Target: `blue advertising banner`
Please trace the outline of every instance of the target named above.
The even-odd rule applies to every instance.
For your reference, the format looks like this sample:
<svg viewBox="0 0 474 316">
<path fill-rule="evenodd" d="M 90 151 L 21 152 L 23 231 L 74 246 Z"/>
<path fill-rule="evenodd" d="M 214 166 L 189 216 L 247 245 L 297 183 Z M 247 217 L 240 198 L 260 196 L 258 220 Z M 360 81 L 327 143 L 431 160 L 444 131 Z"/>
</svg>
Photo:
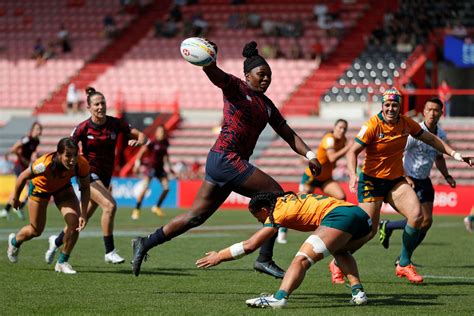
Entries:
<svg viewBox="0 0 474 316">
<path fill-rule="evenodd" d="M 116 201 L 118 207 L 134 207 L 136 203 L 136 199 L 138 195 L 143 187 L 143 183 L 141 179 L 135 178 L 125 178 L 113 177 L 111 182 L 112 186 L 112 194 Z M 144 199 L 142 203 L 142 207 L 151 207 L 156 204 L 162 191 L 162 187 L 157 179 L 153 178 L 147 191 Z M 177 181 L 173 179 L 169 181 L 169 188 L 170 190 L 161 207 L 169 208 L 173 208 L 177 207 Z M 77 195 L 79 196 L 78 187 L 75 179 L 72 179 L 72 183 Z"/>
<path fill-rule="evenodd" d="M 445 36 L 444 41 L 444 55 L 446 59 L 454 63 L 458 67 L 474 67 L 474 43 L 469 39 L 461 39 L 457 37 L 453 36 Z"/>
</svg>

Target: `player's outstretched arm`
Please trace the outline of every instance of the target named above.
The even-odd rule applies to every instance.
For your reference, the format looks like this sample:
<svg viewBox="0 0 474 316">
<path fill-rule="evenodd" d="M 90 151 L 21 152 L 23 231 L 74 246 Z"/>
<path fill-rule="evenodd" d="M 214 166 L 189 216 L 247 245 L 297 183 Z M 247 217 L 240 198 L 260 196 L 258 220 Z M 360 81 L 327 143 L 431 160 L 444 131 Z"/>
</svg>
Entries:
<svg viewBox="0 0 474 316">
<path fill-rule="evenodd" d="M 357 191 L 357 187 L 356 187 L 358 179 L 357 170 L 357 158 L 360 153 L 364 148 L 364 146 L 363 146 L 357 142 L 354 142 L 348 151 L 346 155 L 347 161 L 347 167 L 349 174 L 350 178 L 349 183 L 349 188 L 351 193 L 356 193 Z"/>
<path fill-rule="evenodd" d="M 456 160 L 461 162 L 465 162 L 471 166 L 473 163 L 472 159 L 463 157 L 463 155 L 455 151 L 452 147 L 437 136 L 431 133 L 424 132 L 416 138 L 420 140 L 433 147 L 442 153 L 446 154 L 452 157 Z"/>
<path fill-rule="evenodd" d="M 207 252 L 205 257 L 198 259 L 195 264 L 199 268 L 208 268 L 220 264 L 221 262 L 234 260 L 242 257 L 246 255 L 251 253 L 260 247 L 265 241 L 273 236 L 277 232 L 278 228 L 274 227 L 263 227 L 253 235 L 248 240 L 238 243 L 232 245 L 228 247 L 217 252 L 215 251 Z"/>
<path fill-rule="evenodd" d="M 34 178 L 36 176 L 32 171 L 30 167 L 26 169 L 19 175 L 15 184 L 14 191 L 10 203 L 14 209 L 16 209 L 20 206 L 21 202 L 20 199 L 20 195 L 27 181 Z"/>
</svg>

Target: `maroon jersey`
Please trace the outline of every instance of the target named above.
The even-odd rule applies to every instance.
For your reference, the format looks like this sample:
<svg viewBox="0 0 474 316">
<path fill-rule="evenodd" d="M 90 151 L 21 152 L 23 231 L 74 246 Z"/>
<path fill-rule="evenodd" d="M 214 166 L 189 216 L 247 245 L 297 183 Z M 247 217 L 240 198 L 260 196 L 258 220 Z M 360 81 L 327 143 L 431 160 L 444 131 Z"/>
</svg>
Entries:
<svg viewBox="0 0 474 316">
<path fill-rule="evenodd" d="M 83 155 L 89 161 L 90 167 L 90 172 L 109 177 L 112 175 L 115 158 L 115 149 L 119 133 L 130 134 L 131 128 L 127 122 L 111 116 L 106 116 L 106 123 L 102 125 L 97 125 L 90 119 L 84 121 L 77 126 L 72 132 L 71 137 L 75 143 L 81 142 Z"/>
<path fill-rule="evenodd" d="M 227 74 L 226 83 L 220 86 L 223 92 L 224 100 L 224 106 L 223 110 L 224 118 L 220 134 L 211 150 L 221 153 L 224 152 L 234 152 L 240 155 L 244 159 L 248 160 L 252 154 L 260 134 L 268 123 L 275 130 L 286 122 L 271 100 L 263 94 L 251 90 L 245 82 L 234 76 Z"/>
<path fill-rule="evenodd" d="M 167 139 L 159 140 L 154 140 L 149 142 L 147 145 L 148 152 L 147 159 L 144 159 L 144 163 L 147 167 L 157 169 L 163 169 L 164 165 L 164 156 L 168 155 L 168 151 L 169 143 Z"/>
<path fill-rule="evenodd" d="M 21 139 L 21 146 L 18 154 L 19 156 L 16 164 L 23 170 L 27 168 L 29 165 L 33 152 L 35 152 L 37 148 L 40 143 L 39 138 L 36 137 L 34 138 L 30 136 L 26 136 Z"/>
</svg>

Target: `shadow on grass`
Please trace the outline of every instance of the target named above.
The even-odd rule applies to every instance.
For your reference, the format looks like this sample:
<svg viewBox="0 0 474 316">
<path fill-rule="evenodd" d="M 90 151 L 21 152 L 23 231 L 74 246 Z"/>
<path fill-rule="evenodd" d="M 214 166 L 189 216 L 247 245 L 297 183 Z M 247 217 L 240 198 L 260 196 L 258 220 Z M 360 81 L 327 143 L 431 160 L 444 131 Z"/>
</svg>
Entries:
<svg viewBox="0 0 474 316">
<path fill-rule="evenodd" d="M 369 306 L 427 306 L 444 305 L 436 302 L 439 296 L 436 294 L 418 294 L 414 295 L 408 294 L 372 294 L 368 293 Z M 290 299 L 296 303 L 301 303 L 297 308 L 307 307 L 310 308 L 342 308 L 353 307 L 349 304 L 350 294 L 314 293 L 305 293 L 303 294 L 294 294 Z M 464 296 L 464 294 L 458 295 L 447 295 L 450 296 Z M 310 306 L 300 306 L 308 304 Z"/>
</svg>

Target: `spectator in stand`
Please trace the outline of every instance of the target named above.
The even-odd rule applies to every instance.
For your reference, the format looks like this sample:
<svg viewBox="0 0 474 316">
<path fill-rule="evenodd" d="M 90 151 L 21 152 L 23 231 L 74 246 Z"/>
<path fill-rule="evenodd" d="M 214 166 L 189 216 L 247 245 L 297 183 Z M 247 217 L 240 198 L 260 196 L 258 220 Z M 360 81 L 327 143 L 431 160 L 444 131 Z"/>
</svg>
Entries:
<svg viewBox="0 0 474 316">
<path fill-rule="evenodd" d="M 399 35 L 397 40 L 396 47 L 396 51 L 400 53 L 407 53 L 407 54 L 412 52 L 414 48 L 414 46 L 408 35 L 409 34 L 404 33 Z"/>
<path fill-rule="evenodd" d="M 172 19 L 168 18 L 164 23 L 160 21 L 158 21 L 155 25 L 155 37 L 159 37 L 172 38 L 176 36 L 179 31 L 178 24 L 174 21 Z"/>
<path fill-rule="evenodd" d="M 66 101 L 64 104 L 63 108 L 65 113 L 70 113 L 72 110 L 72 113 L 76 114 L 77 113 L 81 110 L 81 105 L 82 101 L 81 94 L 76 88 L 74 83 L 70 83 L 68 86 L 67 96 L 66 97 Z"/>
<path fill-rule="evenodd" d="M 246 17 L 247 19 L 247 23 L 249 28 L 255 29 L 256 28 L 260 28 L 262 21 L 261 17 L 259 14 L 255 13 L 248 13 Z"/>
<path fill-rule="evenodd" d="M 174 21 L 175 22 L 181 22 L 182 20 L 182 15 L 181 8 L 180 6 L 175 4 L 170 10 L 169 12 L 169 16 L 170 20 Z"/>
<path fill-rule="evenodd" d="M 405 84 L 404 85 L 405 90 L 410 93 L 414 93 L 416 90 L 416 86 L 410 77 L 409 79 L 408 77 L 408 82 Z M 416 106 L 416 95 L 414 94 L 409 94 L 408 99 L 409 111 L 414 110 Z"/>
<path fill-rule="evenodd" d="M 32 58 L 36 60 L 37 66 L 44 64 L 45 60 L 44 58 L 45 52 L 46 51 L 41 38 L 38 38 L 35 43 L 33 50 Z"/>
<path fill-rule="evenodd" d="M 324 50 L 323 47 L 318 39 L 316 39 L 314 43 L 311 47 L 312 51 L 311 54 L 311 58 L 315 60 L 316 66 L 315 68 L 318 70 L 323 59 Z"/>
<path fill-rule="evenodd" d="M 291 44 L 289 48 L 289 53 L 288 57 L 291 59 L 300 59 L 304 58 L 304 55 L 302 47 L 298 39 L 296 38 L 294 38 L 292 42 L 292 46 Z"/>
<path fill-rule="evenodd" d="M 114 18 L 111 14 L 107 14 L 104 18 L 103 20 L 104 32 L 105 37 L 106 37 L 110 39 L 114 38 L 118 35 L 118 31 L 116 23 Z"/>
<path fill-rule="evenodd" d="M 202 14 L 203 13 L 196 13 L 192 18 L 192 35 L 198 37 L 205 37 L 208 32 L 209 26 L 209 24 L 205 19 Z"/>
<path fill-rule="evenodd" d="M 276 38 L 273 42 L 264 44 L 262 47 L 262 56 L 266 59 L 272 59 L 283 58 L 285 57 L 282 51 L 277 39 Z"/>
<path fill-rule="evenodd" d="M 446 80 L 442 80 L 441 84 L 439 85 L 438 90 L 439 97 L 444 104 L 445 106 L 445 116 L 450 118 L 451 114 L 451 105 L 450 100 L 452 96 L 451 89 Z"/>
<path fill-rule="evenodd" d="M 466 28 L 462 24 L 460 21 L 456 21 L 455 25 L 450 29 L 449 34 L 462 38 L 464 38 L 468 33 Z"/>
<path fill-rule="evenodd" d="M 64 25 L 63 23 L 62 25 L 61 23 L 59 32 L 57 34 L 58 43 L 61 47 L 63 53 L 67 53 L 72 51 L 72 46 L 71 44 L 69 32 Z"/>
</svg>

